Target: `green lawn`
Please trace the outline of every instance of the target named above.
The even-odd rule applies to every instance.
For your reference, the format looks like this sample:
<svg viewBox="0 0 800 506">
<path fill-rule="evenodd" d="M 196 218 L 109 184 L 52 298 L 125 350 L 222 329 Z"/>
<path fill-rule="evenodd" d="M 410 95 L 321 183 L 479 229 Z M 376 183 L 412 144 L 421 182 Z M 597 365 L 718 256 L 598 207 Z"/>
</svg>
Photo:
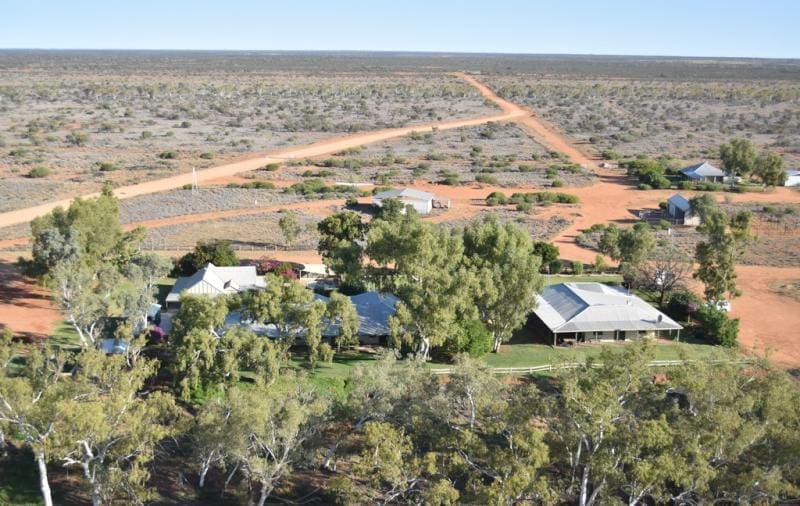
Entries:
<svg viewBox="0 0 800 506">
<path fill-rule="evenodd" d="M 7 457 L 0 458 L 0 504 L 25 506 L 43 504 L 38 486 L 38 474 L 32 454 L 26 450 L 15 450 L 11 449 Z"/>
<path fill-rule="evenodd" d="M 65 321 L 59 321 L 56 325 L 49 339 L 49 344 L 61 347 L 72 347 L 79 346 L 80 344 L 79 336 L 73 326 Z"/>
<path fill-rule="evenodd" d="M 596 275 L 588 274 L 582 275 L 544 275 L 545 285 L 572 282 L 596 282 L 608 284 L 620 284 L 624 281 L 621 275 L 613 274 L 600 274 Z"/>
<path fill-rule="evenodd" d="M 490 353 L 482 358 L 489 366 L 495 368 L 518 367 L 531 367 L 565 362 L 581 362 L 590 357 L 599 355 L 603 348 L 608 346 L 620 349 L 630 343 L 618 343 L 581 345 L 571 348 L 562 347 L 554 348 L 548 345 L 525 343 L 504 344 L 500 352 L 496 354 Z M 324 390 L 333 391 L 340 394 L 344 392 L 344 384 L 352 369 L 358 364 L 367 364 L 375 359 L 374 355 L 352 352 L 337 355 L 332 364 L 319 364 L 316 369 L 311 370 L 304 356 L 296 355 L 292 358 L 291 367 L 308 372 L 310 380 Z M 653 360 L 674 360 L 683 358 L 682 354 L 689 359 L 698 359 L 708 357 L 718 348 L 711 345 L 663 342 L 655 345 Z M 426 365 L 432 369 L 448 368 L 451 364 L 432 361 Z"/>
</svg>

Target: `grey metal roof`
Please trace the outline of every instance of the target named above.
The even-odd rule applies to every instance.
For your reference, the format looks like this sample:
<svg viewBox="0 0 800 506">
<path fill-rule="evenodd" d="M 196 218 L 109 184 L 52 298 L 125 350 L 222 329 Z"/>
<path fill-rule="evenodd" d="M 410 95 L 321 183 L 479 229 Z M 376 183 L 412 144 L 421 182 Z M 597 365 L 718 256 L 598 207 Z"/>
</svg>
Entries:
<svg viewBox="0 0 800 506">
<path fill-rule="evenodd" d="M 623 288 L 610 286 L 599 283 L 563 283 L 547 286 L 538 298 L 538 303 L 534 312 L 550 330 L 556 333 L 606 331 L 622 330 L 629 331 L 644 331 L 681 329 L 682 326 L 638 297 L 629 293 Z"/>
<path fill-rule="evenodd" d="M 706 161 L 687 167 L 681 170 L 683 174 L 692 179 L 698 179 L 706 177 L 723 177 L 727 174 L 720 169 L 712 165 Z"/>
<path fill-rule="evenodd" d="M 359 334 L 369 336 L 385 336 L 390 334 L 389 323 L 389 318 L 396 313 L 396 305 L 399 300 L 395 295 L 387 293 L 371 292 L 368 292 L 350 297 L 351 301 L 354 305 L 360 321 Z"/>
<path fill-rule="evenodd" d="M 677 208 L 684 212 L 687 212 L 691 210 L 691 203 L 684 197 L 679 193 L 672 196 L 667 201 L 672 204 Z"/>
<path fill-rule="evenodd" d="M 358 315 L 359 321 L 359 335 L 377 337 L 390 335 L 389 318 L 395 314 L 398 298 L 392 294 L 375 292 L 368 292 L 350 297 Z M 273 323 L 265 324 L 244 320 L 239 311 L 231 311 L 227 316 L 224 324 L 225 328 L 242 325 L 259 335 L 277 338 L 280 334 L 278 329 Z M 339 334 L 338 323 L 328 323 L 323 331 L 324 336 L 334 336 Z M 293 338 L 303 338 L 306 334 L 306 329 L 299 326 L 292 330 Z M 327 303 L 329 298 L 315 293 L 314 300 Z"/>
<path fill-rule="evenodd" d="M 435 199 L 435 195 L 431 193 L 411 188 L 405 188 L 403 189 L 394 189 L 385 191 L 374 195 L 374 199 L 381 200 L 391 198 L 405 198 L 426 201 Z"/>
</svg>

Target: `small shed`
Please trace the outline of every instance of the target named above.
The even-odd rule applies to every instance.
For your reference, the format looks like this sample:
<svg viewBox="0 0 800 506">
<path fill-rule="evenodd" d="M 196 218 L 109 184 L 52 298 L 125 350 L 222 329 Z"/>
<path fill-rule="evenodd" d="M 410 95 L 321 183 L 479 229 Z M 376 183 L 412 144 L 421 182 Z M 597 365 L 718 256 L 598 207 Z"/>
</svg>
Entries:
<svg viewBox="0 0 800 506">
<path fill-rule="evenodd" d="M 400 201 L 404 206 L 411 206 L 420 214 L 429 214 L 433 208 L 450 208 L 450 199 L 439 198 L 435 195 L 431 193 L 411 188 L 405 188 L 403 189 L 394 189 L 385 191 L 374 195 L 373 200 L 374 205 L 382 208 L 384 200 L 393 199 Z"/>
<path fill-rule="evenodd" d="M 783 186 L 791 187 L 800 186 L 800 169 L 785 169 L 786 176 L 786 180 Z"/>
<path fill-rule="evenodd" d="M 670 197 L 667 201 L 667 214 L 669 218 L 673 223 L 682 225 L 695 226 L 700 225 L 700 217 L 694 213 L 690 201 L 680 194 L 679 193 Z"/>
</svg>

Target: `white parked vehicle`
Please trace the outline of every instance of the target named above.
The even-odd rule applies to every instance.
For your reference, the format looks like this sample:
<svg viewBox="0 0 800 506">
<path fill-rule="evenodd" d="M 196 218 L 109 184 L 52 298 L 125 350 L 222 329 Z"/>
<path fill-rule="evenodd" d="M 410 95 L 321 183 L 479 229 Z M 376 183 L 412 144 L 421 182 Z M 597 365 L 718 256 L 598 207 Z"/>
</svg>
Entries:
<svg viewBox="0 0 800 506">
<path fill-rule="evenodd" d="M 717 308 L 719 310 L 726 312 L 730 312 L 732 308 L 731 302 L 727 300 L 722 299 L 714 302 L 709 302 L 706 304 Z"/>
</svg>

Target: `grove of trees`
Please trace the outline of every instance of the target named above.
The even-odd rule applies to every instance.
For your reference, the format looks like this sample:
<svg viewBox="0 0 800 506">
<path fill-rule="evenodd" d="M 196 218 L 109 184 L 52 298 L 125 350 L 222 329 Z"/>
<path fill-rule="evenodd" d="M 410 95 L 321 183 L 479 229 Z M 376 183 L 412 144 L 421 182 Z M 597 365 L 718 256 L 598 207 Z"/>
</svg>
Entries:
<svg viewBox="0 0 800 506">
<path fill-rule="evenodd" d="M 621 348 L 610 348 L 583 366 L 557 375 L 506 383 L 480 362 L 460 355 L 446 382 L 430 372 L 421 360 L 398 361 L 392 353 L 354 368 L 338 395 L 307 380 L 303 373 L 283 366 L 271 384 L 232 382 L 227 390 L 189 404 L 159 379 L 159 361 L 142 357 L 134 363 L 90 349 L 72 352 L 32 348 L 21 365 L 15 365 L 20 346 L 5 337 L 0 348 L 0 442 L 37 461 L 43 501 L 53 505 L 50 481 L 72 467 L 79 471 L 71 481 L 58 480 L 56 500 L 66 487 L 93 504 L 146 503 L 179 486 L 184 497 L 211 498 L 230 504 L 263 504 L 271 498 L 283 501 L 313 499 L 331 504 L 525 504 L 772 503 L 800 498 L 800 391 L 789 376 L 763 362 L 740 365 L 731 354 L 715 356 L 716 362 L 696 361 L 656 374 L 648 365 L 654 346 L 645 341 Z"/>
</svg>

